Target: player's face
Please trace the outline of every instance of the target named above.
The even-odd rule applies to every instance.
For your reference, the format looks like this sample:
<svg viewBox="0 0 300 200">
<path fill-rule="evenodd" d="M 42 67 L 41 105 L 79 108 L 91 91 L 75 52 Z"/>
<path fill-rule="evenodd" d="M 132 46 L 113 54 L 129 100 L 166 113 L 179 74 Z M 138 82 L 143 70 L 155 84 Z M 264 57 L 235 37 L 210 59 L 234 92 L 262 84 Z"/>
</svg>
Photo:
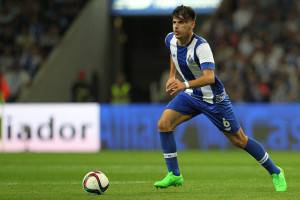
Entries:
<svg viewBox="0 0 300 200">
<path fill-rule="evenodd" d="M 179 39 L 184 38 L 190 36 L 190 35 L 193 31 L 193 29 L 195 25 L 195 21 L 191 20 L 185 20 L 182 18 L 173 17 L 173 31 L 176 38 Z"/>
</svg>

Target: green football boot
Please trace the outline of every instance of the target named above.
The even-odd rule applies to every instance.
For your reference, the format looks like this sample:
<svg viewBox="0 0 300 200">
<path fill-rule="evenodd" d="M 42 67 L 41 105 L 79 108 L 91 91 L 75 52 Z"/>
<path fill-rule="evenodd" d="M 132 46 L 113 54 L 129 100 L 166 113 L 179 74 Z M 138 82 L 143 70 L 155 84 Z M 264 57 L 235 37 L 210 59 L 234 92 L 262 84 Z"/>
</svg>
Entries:
<svg viewBox="0 0 300 200">
<path fill-rule="evenodd" d="M 170 186 L 181 186 L 183 184 L 184 180 L 182 175 L 178 176 L 173 175 L 173 173 L 171 172 L 169 172 L 164 179 L 161 180 L 154 183 L 154 186 L 157 188 L 166 188 Z"/>
<path fill-rule="evenodd" d="M 283 192 L 287 190 L 287 184 L 285 178 L 283 168 L 282 170 L 279 166 L 278 168 L 280 169 L 280 173 L 278 174 L 272 174 L 272 176 L 274 187 L 276 192 Z"/>
</svg>

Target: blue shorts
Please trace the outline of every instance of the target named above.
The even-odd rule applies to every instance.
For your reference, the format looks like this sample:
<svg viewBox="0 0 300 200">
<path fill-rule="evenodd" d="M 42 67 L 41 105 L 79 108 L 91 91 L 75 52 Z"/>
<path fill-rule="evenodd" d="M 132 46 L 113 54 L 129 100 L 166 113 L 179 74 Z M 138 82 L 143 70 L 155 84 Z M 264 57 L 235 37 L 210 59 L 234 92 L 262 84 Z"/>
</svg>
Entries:
<svg viewBox="0 0 300 200">
<path fill-rule="evenodd" d="M 184 92 L 180 92 L 176 97 L 172 99 L 166 107 L 166 109 L 171 109 L 185 115 L 190 115 L 195 116 L 203 113 L 204 115 L 208 117 L 211 122 L 221 131 L 227 133 L 235 133 L 239 130 L 240 126 L 235 116 L 231 102 L 227 94 L 223 101 L 217 103 L 211 104 L 203 101 L 203 100 L 193 97 L 188 94 Z"/>
</svg>

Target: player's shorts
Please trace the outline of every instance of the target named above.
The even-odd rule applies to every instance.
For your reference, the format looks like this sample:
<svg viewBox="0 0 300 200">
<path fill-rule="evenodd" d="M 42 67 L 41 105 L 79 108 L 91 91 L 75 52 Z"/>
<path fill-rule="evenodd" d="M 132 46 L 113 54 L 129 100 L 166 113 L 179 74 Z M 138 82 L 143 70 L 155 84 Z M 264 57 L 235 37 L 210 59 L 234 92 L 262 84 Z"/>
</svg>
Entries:
<svg viewBox="0 0 300 200">
<path fill-rule="evenodd" d="M 232 105 L 230 99 L 226 93 L 223 100 L 212 104 L 203 101 L 203 100 L 193 97 L 188 94 L 184 92 L 180 92 L 176 97 L 172 99 L 166 107 L 166 109 L 171 109 L 185 115 L 190 115 L 195 116 L 203 113 L 203 114 L 207 116 L 212 123 L 221 131 L 227 133 L 235 133 L 239 130 L 240 126 L 234 113 Z"/>
</svg>

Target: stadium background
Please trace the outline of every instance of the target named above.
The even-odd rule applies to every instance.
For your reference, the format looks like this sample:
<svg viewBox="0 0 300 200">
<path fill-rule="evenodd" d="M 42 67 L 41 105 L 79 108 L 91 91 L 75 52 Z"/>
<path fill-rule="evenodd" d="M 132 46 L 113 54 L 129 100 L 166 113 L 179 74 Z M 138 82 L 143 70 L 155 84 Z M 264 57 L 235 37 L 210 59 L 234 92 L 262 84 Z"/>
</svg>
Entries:
<svg viewBox="0 0 300 200">
<path fill-rule="evenodd" d="M 70 185 L 69 191 L 78 193 L 77 199 L 84 198 L 78 191 L 78 179 L 88 170 L 99 168 L 107 172 L 114 186 L 106 198 L 129 199 L 133 198 L 142 199 L 143 192 L 152 181 L 151 176 L 157 177 L 164 172 L 164 165 L 159 151 L 160 147 L 156 123 L 165 105 L 171 98 L 164 93 L 164 86 L 169 65 L 168 53 L 164 43 L 164 37 L 172 30 L 170 14 L 173 8 L 183 2 L 194 7 L 198 14 L 195 32 L 208 40 L 214 53 L 218 74 L 233 102 L 239 119 L 247 134 L 262 142 L 268 150 L 275 150 L 274 157 L 283 164 L 294 178 L 291 185 L 291 191 L 287 199 L 296 199 L 299 176 L 296 170 L 299 165 L 300 135 L 300 85 L 299 81 L 300 75 L 300 3 L 295 0 L 279 0 L 253 1 L 247 0 L 181 1 L 161 1 L 57 0 L 0 0 L 0 83 L 1 95 L 0 172 L 0 186 L 6 191 L 0 195 L 0 199 L 30 199 L 40 198 L 44 193 L 50 200 L 53 196 L 45 188 L 51 189 L 60 193 L 57 187 L 66 184 Z M 193 191 L 183 190 L 194 195 L 204 192 L 203 196 L 209 199 L 230 199 L 251 198 L 259 199 L 252 190 L 263 187 L 265 199 L 279 199 L 283 197 L 268 193 L 263 184 L 263 176 L 252 181 L 248 196 L 238 192 L 236 196 L 222 192 L 209 196 L 209 185 L 214 185 L 224 191 L 232 189 L 224 183 L 219 184 L 212 169 L 218 170 L 216 165 L 226 165 L 228 170 L 235 165 L 241 166 L 241 177 L 249 175 L 253 168 L 243 166 L 253 160 L 240 160 L 242 153 L 234 149 L 220 132 L 203 116 L 200 116 L 178 127 L 176 134 L 178 149 L 185 150 L 182 154 L 183 163 L 187 164 L 187 176 L 193 180 L 191 174 L 198 171 L 197 166 L 207 174 L 205 177 L 197 174 L 191 184 Z M 41 189 L 40 194 L 26 193 L 26 188 L 37 187 Z M 139 170 L 149 173 L 145 181 L 140 174 L 132 176 L 133 172 Z M 176 189 L 175 198 L 192 198 L 196 196 L 186 196 Z M 130 184 L 143 184 L 131 195 Z M 156 196 L 151 193 L 150 198 L 160 198 L 167 199 L 166 193 Z M 62 171 L 58 174 L 64 177 L 64 181 L 58 179 L 56 166 Z M 119 174 L 118 170 L 124 170 L 125 165 L 130 174 Z M 247 183 L 234 180 L 236 184 L 247 187 Z M 21 178 L 12 180 L 13 173 L 19 174 Z M 19 192 L 19 196 L 12 196 L 14 187 Z M 23 174 L 19 164 L 23 164 L 24 170 L 28 175 Z M 53 176 L 47 185 L 48 178 L 43 173 Z M 29 177 L 42 177 L 39 182 Z M 205 189 L 197 189 L 196 185 L 202 185 Z M 210 166 L 200 158 L 211 162 Z M 121 160 L 124 156 L 132 159 Z M 189 150 L 202 150 L 197 153 Z M 72 165 L 80 166 L 74 170 Z M 87 160 L 84 166 L 81 160 Z M 63 192 L 61 198 L 67 198 Z M 133 152 L 123 150 L 139 150 Z M 68 167 L 73 169 L 68 173 Z"/>
</svg>

